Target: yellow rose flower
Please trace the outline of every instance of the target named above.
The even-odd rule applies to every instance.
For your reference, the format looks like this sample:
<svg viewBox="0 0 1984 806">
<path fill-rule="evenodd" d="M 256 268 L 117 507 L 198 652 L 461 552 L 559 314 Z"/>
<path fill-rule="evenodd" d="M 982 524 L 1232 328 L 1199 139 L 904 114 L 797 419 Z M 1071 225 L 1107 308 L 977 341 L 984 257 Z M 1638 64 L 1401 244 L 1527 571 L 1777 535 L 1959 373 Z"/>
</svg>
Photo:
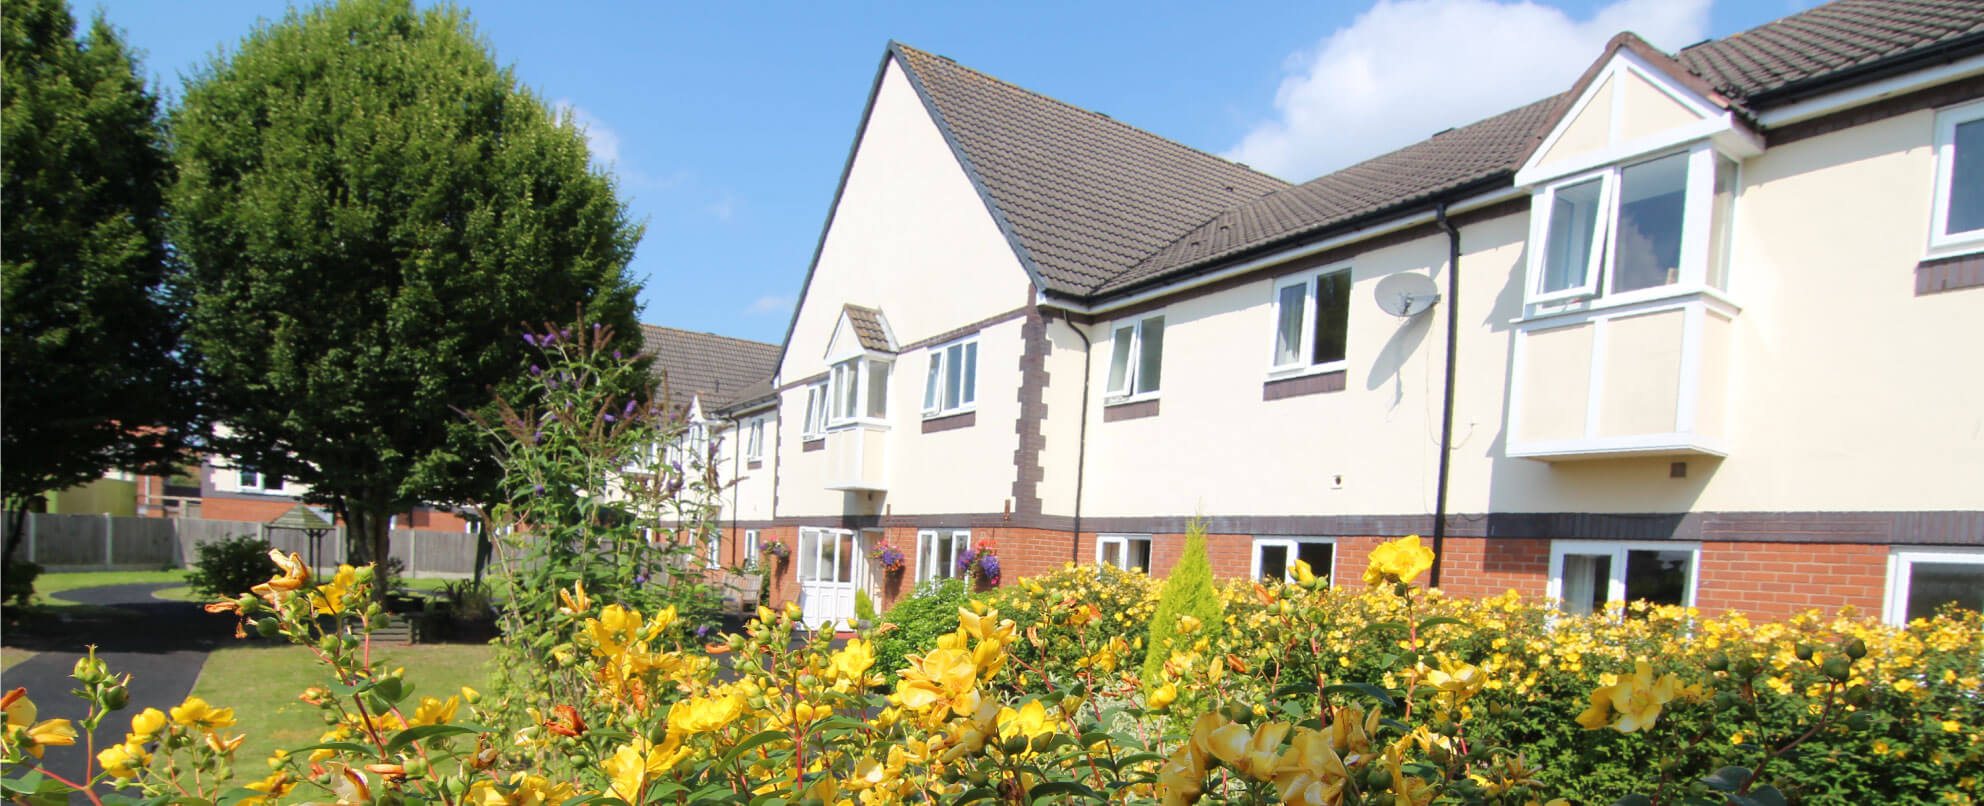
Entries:
<svg viewBox="0 0 1984 806">
<path fill-rule="evenodd" d="M 26 695 L 25 687 L 17 687 L 0 699 L 0 710 L 4 711 L 6 731 L 9 740 L 24 745 L 27 752 L 38 758 L 42 757 L 44 745 L 73 746 L 78 735 L 68 719 L 53 719 L 36 722 L 39 710 Z"/>
<path fill-rule="evenodd" d="M 1430 548 L 1421 546 L 1418 534 L 1381 544 L 1372 551 L 1369 558 L 1369 565 L 1364 575 L 1364 581 L 1370 585 L 1378 585 L 1390 580 L 1409 583 L 1420 574 L 1430 569 L 1433 563 L 1434 555 Z"/>
<path fill-rule="evenodd" d="M 171 719 L 175 724 L 204 731 L 214 731 L 233 726 L 236 722 L 232 708 L 214 708 L 201 698 L 189 696 L 181 705 L 170 708 Z"/>
<path fill-rule="evenodd" d="M 128 779 L 136 777 L 139 772 L 152 762 L 152 754 L 145 752 L 142 743 L 128 742 L 112 746 L 97 753 L 97 762 L 104 772 L 117 779 Z"/>
<path fill-rule="evenodd" d="M 166 726 L 166 715 L 157 708 L 147 708 L 132 717 L 131 724 L 131 734 L 144 738 L 152 737 Z"/>
<path fill-rule="evenodd" d="M 1176 700 L 1178 692 L 1176 687 L 1172 682 L 1167 682 L 1149 694 L 1147 701 L 1148 708 L 1152 710 L 1161 710 L 1167 707 Z"/>
</svg>

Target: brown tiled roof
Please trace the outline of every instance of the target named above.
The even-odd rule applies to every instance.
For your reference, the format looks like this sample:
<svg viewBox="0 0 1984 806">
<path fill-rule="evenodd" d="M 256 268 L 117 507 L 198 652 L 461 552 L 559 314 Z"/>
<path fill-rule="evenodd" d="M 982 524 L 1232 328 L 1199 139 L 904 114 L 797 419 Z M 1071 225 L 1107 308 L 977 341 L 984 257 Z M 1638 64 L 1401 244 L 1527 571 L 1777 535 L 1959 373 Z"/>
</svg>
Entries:
<svg viewBox="0 0 1984 806">
<path fill-rule="evenodd" d="M 1508 180 L 1562 111 L 1560 94 L 1432 138 L 1222 212 L 1092 290 L 1095 297 L 1119 293 L 1243 254 L 1380 218 L 1462 188 Z M 1795 91 L 1833 84 L 1947 49 L 1984 52 L 1984 0 L 1838 0 L 1832 3 L 1775 21 L 1736 35 L 1691 46 L 1672 58 L 1696 78 L 1750 111 L 1791 100 Z"/>
<path fill-rule="evenodd" d="M 864 349 L 880 352 L 895 352 L 896 348 L 892 343 L 881 312 L 875 309 L 845 303 L 844 310 L 852 328 Z"/>
<path fill-rule="evenodd" d="M 1289 186 L 1285 181 L 960 66 L 951 60 L 893 42 L 891 48 L 967 161 L 966 168 L 989 194 L 1022 252 L 1048 290 L 1077 295 L 1090 292 L 1220 211 Z"/>
<path fill-rule="evenodd" d="M 1964 40 L 1984 40 L 1984 0 L 1839 0 L 1732 35 L 1682 49 L 1674 58 L 1722 92 L 1755 106 L 1802 87 L 1846 77 L 1849 71 L 1899 61 L 1939 47 L 1963 44 Z"/>
<path fill-rule="evenodd" d="M 1286 239 L 1293 239 L 1399 208 L 1420 204 L 1438 195 L 1514 172 L 1529 153 L 1559 97 L 1552 97 L 1434 137 L 1221 213 L 1095 290 L 1104 296 L 1164 276 L 1179 268 L 1225 258 Z"/>
<path fill-rule="evenodd" d="M 699 396 L 706 412 L 736 400 L 761 381 L 767 383 L 776 369 L 779 345 L 659 326 L 643 324 L 643 352 L 656 357 L 651 369 L 659 382 L 664 377 L 673 406 L 687 406 L 692 396 Z"/>
</svg>

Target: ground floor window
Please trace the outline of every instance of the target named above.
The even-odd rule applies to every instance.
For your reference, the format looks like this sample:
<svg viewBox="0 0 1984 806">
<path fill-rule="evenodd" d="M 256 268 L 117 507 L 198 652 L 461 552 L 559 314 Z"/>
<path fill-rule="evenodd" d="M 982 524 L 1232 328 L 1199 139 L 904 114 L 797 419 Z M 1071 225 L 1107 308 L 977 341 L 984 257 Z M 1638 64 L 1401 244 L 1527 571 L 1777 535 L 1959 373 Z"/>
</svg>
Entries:
<svg viewBox="0 0 1984 806">
<path fill-rule="evenodd" d="M 1694 605 L 1700 546 L 1691 544 L 1553 541 L 1548 597 L 1559 601 L 1561 611 L 1581 616 L 1602 610 L 1606 603 L 1644 600 L 1654 604 L 1689 606 Z"/>
<path fill-rule="evenodd" d="M 800 529 L 797 549 L 798 567 L 798 582 L 852 582 L 857 551 L 855 535 L 852 531 L 808 527 Z"/>
<path fill-rule="evenodd" d="M 719 568 L 721 564 L 721 532 L 712 531 L 705 539 L 705 562 L 707 567 L 711 569 Z"/>
<path fill-rule="evenodd" d="M 1890 554 L 1887 585 L 1888 597 L 1884 609 L 1884 621 L 1899 626 L 1915 619 L 1932 617 L 1938 608 L 1951 603 L 1973 610 L 1984 610 L 1984 549 L 1946 548 L 1895 549 Z"/>
<path fill-rule="evenodd" d="M 1104 535 L 1098 538 L 1096 562 L 1101 565 L 1113 566 L 1123 570 L 1133 570 L 1147 573 L 1151 572 L 1152 538 L 1147 535 Z"/>
<path fill-rule="evenodd" d="M 759 562 L 760 530 L 747 528 L 744 532 L 743 541 L 743 566 L 747 568 L 756 568 Z"/>
<path fill-rule="evenodd" d="M 961 577 L 961 573 L 956 564 L 958 555 L 970 547 L 970 532 L 966 530 L 921 530 L 918 535 L 917 558 L 918 582 Z"/>
<path fill-rule="evenodd" d="M 1251 566 L 1253 578 L 1260 580 L 1293 581 L 1296 560 L 1304 561 L 1316 576 L 1328 578 L 1334 583 L 1334 540 L 1327 538 L 1307 538 L 1261 537 L 1254 540 Z"/>
</svg>

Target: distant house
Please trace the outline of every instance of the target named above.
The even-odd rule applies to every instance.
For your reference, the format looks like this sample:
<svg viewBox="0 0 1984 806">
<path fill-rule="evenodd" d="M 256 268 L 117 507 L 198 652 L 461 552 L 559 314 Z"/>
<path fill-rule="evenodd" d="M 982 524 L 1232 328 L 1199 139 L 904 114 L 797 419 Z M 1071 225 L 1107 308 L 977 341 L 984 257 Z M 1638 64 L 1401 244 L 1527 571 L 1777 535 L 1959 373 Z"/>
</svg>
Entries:
<svg viewBox="0 0 1984 806">
<path fill-rule="evenodd" d="M 714 463 L 721 486 L 722 538 L 706 548 L 705 560 L 711 567 L 745 565 L 755 560 L 754 535 L 732 528 L 743 519 L 769 515 L 770 472 L 764 469 L 767 430 L 772 426 L 770 380 L 777 361 L 779 345 L 653 325 L 642 324 L 643 351 L 655 358 L 651 366 L 659 394 L 665 391 L 669 410 L 683 417 L 687 425 L 682 439 L 669 448 L 671 460 L 686 465 L 686 455 Z"/>
<path fill-rule="evenodd" d="M 708 410 L 767 431 L 746 453 L 729 522 L 737 549 L 774 539 L 793 549 L 775 591 L 816 621 L 849 616 L 857 589 L 889 601 L 923 582 L 958 575 L 957 553 L 980 540 L 994 543 L 1010 578 L 1083 562 L 1167 572 L 1195 513 L 1208 515 L 1216 574 L 1280 578 L 1298 558 L 1336 580 L 1357 580 L 1373 545 L 1409 533 L 1441 538 L 1440 586 L 1464 596 L 1514 589 L 1581 611 L 1629 598 L 1778 617 L 1808 607 L 1856 606 L 1900 621 L 1948 600 L 1984 607 L 1984 383 L 1973 354 L 1984 336 L 1984 9 L 1889 0 L 1830 4 L 1670 55 L 1621 33 L 1565 91 L 1302 184 L 1290 184 L 898 43 L 887 46 L 772 379 Z M 886 575 L 868 555 L 885 542 L 908 554 L 907 570 Z"/>
</svg>

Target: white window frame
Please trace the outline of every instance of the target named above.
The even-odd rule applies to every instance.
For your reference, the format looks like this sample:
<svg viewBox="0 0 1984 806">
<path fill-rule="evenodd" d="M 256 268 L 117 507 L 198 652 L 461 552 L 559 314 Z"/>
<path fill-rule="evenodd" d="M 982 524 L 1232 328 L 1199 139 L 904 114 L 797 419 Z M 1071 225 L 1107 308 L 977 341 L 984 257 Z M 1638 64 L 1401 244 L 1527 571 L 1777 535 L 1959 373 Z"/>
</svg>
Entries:
<svg viewBox="0 0 1984 806">
<path fill-rule="evenodd" d="M 979 365 L 979 338 L 977 333 L 966 337 L 930 347 L 926 350 L 928 361 L 924 387 L 922 413 L 925 419 L 951 416 L 976 410 L 976 371 Z M 944 392 L 953 373 L 959 376 L 960 393 L 957 406 L 944 407 Z M 963 370 L 955 366 L 948 356 L 952 348 L 958 348 L 961 362 L 969 366 L 974 377 L 963 378 Z"/>
<path fill-rule="evenodd" d="M 805 386 L 807 398 L 804 418 L 801 424 L 801 432 L 802 440 L 813 440 L 823 438 L 826 430 L 827 393 L 828 387 L 826 381 L 822 380 Z"/>
<path fill-rule="evenodd" d="M 957 556 L 971 547 L 971 531 L 967 529 L 923 529 L 918 531 L 915 561 L 917 569 L 916 581 L 920 583 L 943 579 L 960 578 L 964 576 L 955 568 Z M 943 563 L 936 562 L 938 555 L 936 548 L 940 540 L 949 540 L 952 549 Z"/>
<path fill-rule="evenodd" d="M 818 576 L 822 561 L 829 553 L 825 547 L 830 544 L 834 547 L 832 555 L 838 560 L 847 560 L 851 580 L 855 579 L 852 564 L 860 561 L 860 556 L 842 557 L 838 554 L 842 538 L 857 535 L 852 530 L 817 527 L 800 527 L 795 554 L 804 547 L 806 533 L 811 533 L 814 538 L 813 576 L 809 578 L 799 574 L 804 565 L 795 561 L 795 576 L 799 582 L 847 584 L 836 577 L 823 579 Z M 861 551 L 858 537 L 852 544 L 857 555 Z"/>
<path fill-rule="evenodd" d="M 1890 550 L 1887 566 L 1886 593 L 1883 604 L 1883 621 L 1889 625 L 1905 626 L 1906 622 L 1913 564 L 1918 562 L 1984 565 L 1984 548 L 1957 547 L 1953 546 L 1919 547 L 1896 547 Z"/>
<path fill-rule="evenodd" d="M 747 426 L 746 449 L 746 460 L 756 461 L 761 460 L 763 455 L 763 447 L 766 417 L 753 417 Z"/>
<path fill-rule="evenodd" d="M 1158 359 L 1160 363 L 1159 386 L 1143 392 L 1135 391 L 1141 380 L 1140 373 L 1143 362 L 1144 330 L 1148 322 L 1157 321 L 1160 327 L 1165 327 L 1165 315 L 1161 311 L 1111 323 L 1109 331 L 1111 336 L 1107 354 L 1111 357 L 1105 376 L 1105 403 L 1114 403 L 1139 401 L 1157 398 L 1161 391 L 1162 374 L 1161 370 L 1162 348 L 1160 344 Z M 1106 383 L 1115 373 L 1116 344 L 1121 331 L 1126 329 L 1131 330 L 1130 347 L 1126 357 L 1122 387 Z"/>
<path fill-rule="evenodd" d="M 1322 569 L 1311 568 L 1312 572 L 1329 580 L 1331 587 L 1336 583 L 1335 569 L 1340 555 L 1336 538 L 1322 537 L 1255 537 L 1251 548 L 1250 579 L 1259 581 L 1262 571 L 1262 548 L 1268 546 L 1279 546 L 1287 549 L 1289 560 L 1283 581 L 1293 581 L 1293 567 L 1300 544 L 1322 544 L 1331 546 L 1330 567 Z"/>
<path fill-rule="evenodd" d="M 1610 236 L 1616 212 L 1613 202 L 1620 166 L 1615 165 L 1594 171 L 1581 173 L 1552 182 L 1533 195 L 1531 218 L 1532 225 L 1528 293 L 1528 302 L 1534 304 L 1591 298 L 1599 295 L 1599 278 L 1609 273 Z M 1584 282 L 1555 291 L 1543 290 L 1551 214 L 1557 193 L 1565 188 L 1595 180 L 1600 182 L 1596 216 Z"/>
<path fill-rule="evenodd" d="M 721 567 L 721 549 L 722 535 L 720 531 L 713 531 L 706 539 L 706 549 L 705 564 L 708 569 L 717 569 Z"/>
<path fill-rule="evenodd" d="M 757 568 L 760 559 L 761 533 L 760 529 L 745 529 L 743 535 L 743 566 L 747 568 Z"/>
<path fill-rule="evenodd" d="M 1546 596 L 1554 609 L 1563 599 L 1563 574 L 1566 555 L 1609 555 L 1611 559 L 1608 587 L 1604 603 L 1624 601 L 1626 580 L 1626 564 L 1629 551 L 1687 552 L 1690 556 L 1688 573 L 1682 607 L 1696 606 L 1701 569 L 1701 544 L 1682 542 L 1552 540 L 1549 573 Z"/>
<path fill-rule="evenodd" d="M 1967 253 L 1984 249 L 1984 228 L 1946 235 L 1955 155 L 1955 130 L 1958 125 L 1984 119 L 1984 99 L 1940 110 L 1935 123 L 1936 169 L 1929 245 L 1932 250 L 1943 255 Z"/>
<path fill-rule="evenodd" d="M 1721 297 L 1733 270 L 1729 258 L 1736 235 L 1734 221 L 1742 189 L 1743 161 L 1720 150 L 1707 140 L 1639 154 L 1604 167 L 1556 179 L 1540 186 L 1532 195 L 1524 303 L 1534 316 L 1630 304 L 1700 292 Z M 1624 169 L 1679 155 L 1686 155 L 1679 265 L 1676 282 L 1621 292 L 1613 291 L 1618 239 L 1619 195 Z M 1542 291 L 1552 205 L 1557 190 L 1595 178 L 1601 179 L 1599 227 L 1591 247 L 1597 251 L 1583 285 L 1551 292 Z M 1710 235 L 1715 225 L 1715 182 L 1719 159 L 1735 163 L 1735 198 L 1730 206 L 1723 255 L 1711 255 Z M 1718 260 L 1722 262 L 1721 287 L 1709 285 L 1709 266 Z"/>
<path fill-rule="evenodd" d="M 827 384 L 828 411 L 825 429 L 829 430 L 861 423 L 886 424 L 889 392 L 887 385 L 892 373 L 893 360 L 876 353 L 862 353 L 834 363 L 830 368 Z M 876 373 L 882 374 L 884 387 L 880 396 L 881 412 L 877 414 L 870 413 L 874 399 L 872 382 Z"/>
<path fill-rule="evenodd" d="M 1155 560 L 1155 549 L 1154 536 L 1149 534 L 1105 534 L 1097 537 L 1094 563 L 1098 565 L 1110 565 L 1124 571 L 1130 571 L 1128 562 L 1130 545 L 1135 542 L 1142 542 L 1148 545 L 1151 568 L 1145 569 L 1146 573 L 1154 572 Z M 1115 545 L 1119 547 L 1118 555 L 1119 561 L 1115 563 L 1105 563 L 1105 547 L 1109 545 Z"/>
<path fill-rule="evenodd" d="M 1344 262 L 1301 273 L 1279 278 L 1272 284 L 1269 350 L 1269 374 L 1271 378 L 1297 377 L 1345 370 L 1348 364 L 1347 358 L 1317 364 L 1314 360 L 1315 333 L 1319 318 L 1316 302 L 1317 285 L 1323 277 L 1340 273 L 1349 274 L 1353 291 L 1356 283 L 1351 263 Z M 1277 364 L 1283 290 L 1297 285 L 1304 286 L 1302 315 L 1299 348 L 1295 363 Z M 1349 341 L 1349 317 L 1345 317 L 1346 354 Z"/>
</svg>

